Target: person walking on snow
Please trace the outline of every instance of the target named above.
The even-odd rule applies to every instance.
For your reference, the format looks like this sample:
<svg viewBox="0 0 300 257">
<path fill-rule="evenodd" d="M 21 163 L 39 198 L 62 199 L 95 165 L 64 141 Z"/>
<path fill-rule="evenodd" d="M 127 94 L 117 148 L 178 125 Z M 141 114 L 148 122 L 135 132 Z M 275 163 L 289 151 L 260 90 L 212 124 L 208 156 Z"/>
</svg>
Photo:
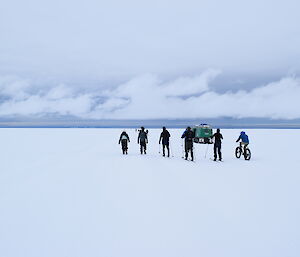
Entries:
<svg viewBox="0 0 300 257">
<path fill-rule="evenodd" d="M 119 145 L 121 142 L 123 154 L 128 154 L 128 142 L 130 142 L 129 136 L 128 135 L 125 130 L 121 133 L 119 141 Z"/>
<path fill-rule="evenodd" d="M 170 157 L 169 142 L 170 134 L 166 128 L 167 127 L 163 127 L 163 131 L 161 133 L 159 141 L 159 143 L 160 145 L 162 140 L 163 152 L 163 156 L 165 156 L 165 148 L 167 148 L 168 153 L 168 157 Z"/>
<path fill-rule="evenodd" d="M 249 143 L 249 139 L 247 135 L 244 131 L 241 131 L 239 138 L 235 141 L 238 142 L 241 140 L 240 145 L 240 147 L 244 147 L 244 156 L 246 153 L 246 149 Z"/>
<path fill-rule="evenodd" d="M 190 127 L 187 127 L 187 128 L 181 137 L 185 139 L 185 160 L 189 159 L 188 158 L 188 153 L 190 150 L 191 154 L 191 158 L 192 162 L 194 160 L 193 149 L 193 139 L 195 136 L 194 130 L 193 132 Z"/>
<path fill-rule="evenodd" d="M 140 132 L 139 130 L 138 140 L 138 144 L 140 144 L 140 150 L 141 154 L 146 154 L 146 144 L 148 143 L 148 139 L 147 135 L 148 131 L 145 131 L 145 128 L 143 127 L 142 126 Z"/>
<path fill-rule="evenodd" d="M 218 152 L 219 160 L 220 161 L 222 161 L 222 159 L 221 146 L 223 137 L 221 133 L 220 134 L 220 130 L 218 127 L 217 132 L 210 138 L 214 138 L 215 139 L 214 144 L 214 161 L 218 160 L 217 159 L 217 154 Z"/>
</svg>

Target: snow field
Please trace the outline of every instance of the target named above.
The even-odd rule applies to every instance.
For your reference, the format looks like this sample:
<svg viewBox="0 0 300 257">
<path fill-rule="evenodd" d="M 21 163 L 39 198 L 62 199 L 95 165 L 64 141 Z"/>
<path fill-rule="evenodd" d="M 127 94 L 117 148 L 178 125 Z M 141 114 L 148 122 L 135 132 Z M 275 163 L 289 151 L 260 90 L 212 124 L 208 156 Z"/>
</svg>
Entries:
<svg viewBox="0 0 300 257">
<path fill-rule="evenodd" d="M 231 257 L 265 257 L 300 256 L 299 200 L 300 190 L 300 163 L 298 158 L 299 130 L 245 130 L 250 137 L 251 160 L 236 159 L 234 155 L 235 143 L 240 130 L 220 130 L 224 137 L 222 148 L 224 163 L 216 163 L 208 159 L 214 154 L 211 145 L 205 160 L 206 145 L 195 145 L 196 163 L 182 160 L 181 129 L 170 129 L 172 147 L 174 158 L 164 158 L 158 154 L 158 144 L 160 129 L 149 129 L 149 141 L 147 155 L 140 155 L 137 143 L 137 133 L 131 129 L 127 129 L 131 141 L 128 156 L 121 155 L 121 146 L 117 144 L 121 129 L 0 129 L 1 146 L 0 151 L 1 165 L 0 178 L 0 257 L 37 257 L 122 256 L 135 257 L 146 256 Z"/>
</svg>

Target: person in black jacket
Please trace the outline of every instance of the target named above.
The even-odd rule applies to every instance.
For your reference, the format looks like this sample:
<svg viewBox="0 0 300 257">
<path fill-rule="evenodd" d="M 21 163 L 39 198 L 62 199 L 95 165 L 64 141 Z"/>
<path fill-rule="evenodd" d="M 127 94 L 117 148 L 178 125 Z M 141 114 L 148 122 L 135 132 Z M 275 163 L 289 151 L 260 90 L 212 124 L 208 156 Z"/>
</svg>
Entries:
<svg viewBox="0 0 300 257">
<path fill-rule="evenodd" d="M 194 130 L 193 132 L 190 127 L 187 127 L 187 128 L 181 137 L 185 139 L 185 159 L 186 161 L 188 157 L 188 153 L 190 150 L 191 154 L 191 158 L 192 162 L 194 160 L 193 149 L 193 140 L 195 136 Z"/>
<path fill-rule="evenodd" d="M 139 131 L 138 140 L 138 144 L 140 144 L 140 150 L 141 154 L 146 154 L 146 144 L 148 143 L 148 139 L 147 135 L 148 133 L 147 129 L 146 132 L 144 127 L 141 127 L 141 130 Z"/>
<path fill-rule="evenodd" d="M 119 145 L 120 143 L 122 144 L 122 148 L 123 154 L 128 154 L 128 142 L 130 142 L 129 136 L 128 135 L 125 130 L 121 133 L 119 141 Z"/>
<path fill-rule="evenodd" d="M 167 127 L 163 127 L 163 131 L 161 133 L 159 141 L 159 143 L 160 145 L 162 140 L 163 152 L 163 156 L 165 156 L 165 148 L 167 148 L 168 153 L 168 157 L 170 156 L 169 143 L 170 134 L 166 128 Z"/>
<path fill-rule="evenodd" d="M 221 146 L 223 137 L 221 133 L 220 134 L 220 130 L 218 127 L 217 132 L 211 137 L 215 139 L 214 144 L 214 161 L 218 160 L 217 159 L 217 153 L 219 157 L 219 161 L 222 161 L 222 159 Z"/>
</svg>

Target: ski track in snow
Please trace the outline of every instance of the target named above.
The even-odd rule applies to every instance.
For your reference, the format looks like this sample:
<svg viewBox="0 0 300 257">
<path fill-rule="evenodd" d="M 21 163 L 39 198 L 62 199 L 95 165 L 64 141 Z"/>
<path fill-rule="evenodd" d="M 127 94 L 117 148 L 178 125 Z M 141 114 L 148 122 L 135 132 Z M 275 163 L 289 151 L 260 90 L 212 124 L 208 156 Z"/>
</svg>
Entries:
<svg viewBox="0 0 300 257">
<path fill-rule="evenodd" d="M 213 149 L 210 144 L 206 158 L 204 158 L 207 145 L 195 145 L 196 163 L 182 160 L 181 130 L 170 129 L 171 137 L 171 147 L 175 157 L 169 159 L 159 155 L 158 140 L 161 129 L 150 129 L 147 155 L 140 155 L 137 143 L 137 133 L 131 129 L 126 130 L 130 137 L 128 156 L 121 155 L 121 146 L 117 144 L 121 129 L 1 129 L 0 136 L 1 145 L 0 198 L 0 257 L 75 257 L 80 256 L 127 257 L 169 257 L 180 256 L 197 257 L 201 256 L 210 257 L 281 257 L 285 256 L 296 257 L 300 255 L 299 197 L 300 193 L 300 165 L 297 148 L 300 143 L 300 130 L 246 130 L 250 138 L 251 160 L 235 159 L 234 152 L 239 130 L 221 130 L 224 137 L 222 148 L 224 162 L 217 164 L 211 161 Z"/>
</svg>

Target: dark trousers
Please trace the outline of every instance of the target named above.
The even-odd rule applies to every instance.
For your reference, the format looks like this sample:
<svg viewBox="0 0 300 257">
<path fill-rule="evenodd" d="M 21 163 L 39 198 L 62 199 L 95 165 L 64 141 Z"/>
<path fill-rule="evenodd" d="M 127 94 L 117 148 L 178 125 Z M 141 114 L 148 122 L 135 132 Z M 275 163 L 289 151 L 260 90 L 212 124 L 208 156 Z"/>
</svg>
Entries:
<svg viewBox="0 0 300 257">
<path fill-rule="evenodd" d="M 169 143 L 164 143 L 162 144 L 163 148 L 163 156 L 165 156 L 165 148 L 167 148 L 168 154 L 168 158 L 170 154 L 169 147 Z"/>
<path fill-rule="evenodd" d="M 140 141 L 140 150 L 141 154 L 145 153 L 146 155 L 146 141 Z"/>
<path fill-rule="evenodd" d="M 128 144 L 127 139 L 122 139 L 121 142 L 123 154 L 127 153 L 128 149 Z"/>
<path fill-rule="evenodd" d="M 216 161 L 217 157 L 217 153 L 219 157 L 219 160 L 222 160 L 221 145 L 220 143 L 215 143 L 214 146 L 214 158 Z"/>
<path fill-rule="evenodd" d="M 193 156 L 194 158 L 193 153 L 193 142 L 191 141 L 186 141 L 185 144 L 185 159 L 189 158 L 188 157 L 188 152 L 189 152 L 191 153 L 191 157 L 192 161 L 194 159 Z"/>
</svg>

